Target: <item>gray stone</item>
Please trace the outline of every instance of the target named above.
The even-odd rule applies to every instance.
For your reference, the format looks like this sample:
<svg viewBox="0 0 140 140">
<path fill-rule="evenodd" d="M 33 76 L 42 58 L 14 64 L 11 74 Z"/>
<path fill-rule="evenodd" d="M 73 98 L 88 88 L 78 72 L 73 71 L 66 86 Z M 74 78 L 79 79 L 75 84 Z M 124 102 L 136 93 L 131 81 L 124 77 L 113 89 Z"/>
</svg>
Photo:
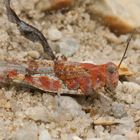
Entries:
<svg viewBox="0 0 140 140">
<path fill-rule="evenodd" d="M 119 103 L 115 102 L 112 104 L 112 112 L 114 116 L 114 117 L 119 118 L 121 118 L 125 116 L 126 114 L 125 108 L 124 104 Z"/>
<path fill-rule="evenodd" d="M 60 53 L 66 56 L 66 57 L 71 56 L 75 53 L 76 53 L 76 52 L 79 48 L 79 43 L 77 42 L 78 41 L 73 38 L 64 38 L 61 42 L 60 41 L 58 45 L 59 49 L 58 47 Z"/>
<path fill-rule="evenodd" d="M 127 117 L 125 117 L 123 118 L 118 121 L 120 124 L 117 129 L 118 129 L 118 133 L 121 134 L 125 134 L 133 130 L 135 126 L 135 122 L 134 122 L 133 118 Z"/>
<path fill-rule="evenodd" d="M 65 120 L 70 120 L 74 117 L 78 116 L 80 114 L 81 116 L 83 112 L 81 107 L 73 98 L 64 96 L 60 96 L 62 97 L 56 97 L 57 101 L 59 105 L 57 109 L 56 110 L 58 114 L 58 116 L 64 119 Z M 57 114 L 56 117 L 57 119 Z"/>
<path fill-rule="evenodd" d="M 77 110 L 81 111 L 82 107 L 75 101 L 77 100 L 75 100 L 71 97 L 65 96 L 61 96 L 60 101 L 60 106 L 65 109 L 69 111 L 71 113 L 75 113 L 72 111 L 76 110 L 79 111 Z"/>
</svg>

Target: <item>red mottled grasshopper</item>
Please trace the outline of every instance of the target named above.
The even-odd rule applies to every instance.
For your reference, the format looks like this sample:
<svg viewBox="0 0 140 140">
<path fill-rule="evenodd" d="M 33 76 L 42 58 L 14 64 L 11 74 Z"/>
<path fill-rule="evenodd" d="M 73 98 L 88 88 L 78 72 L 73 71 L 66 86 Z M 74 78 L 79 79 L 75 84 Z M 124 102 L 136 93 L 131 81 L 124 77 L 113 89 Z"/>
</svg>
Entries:
<svg viewBox="0 0 140 140">
<path fill-rule="evenodd" d="M 44 51 L 51 59 L 51 61 L 46 60 L 43 64 L 39 64 L 38 62 L 34 62 L 26 63 L 28 62 L 21 63 L 17 63 L 13 64 L 6 62 L 0 62 L 0 81 L 5 83 L 5 82 L 9 81 L 16 82 L 35 87 L 44 91 L 46 91 L 54 93 L 65 93 L 82 94 L 87 95 L 94 92 L 103 87 L 108 90 L 113 91 L 117 86 L 119 78 L 118 70 L 123 60 L 132 37 L 132 34 L 127 43 L 126 49 L 119 65 L 119 66 L 118 66 L 111 62 L 107 63 L 108 64 L 97 65 L 89 63 L 85 63 L 71 62 L 64 60 L 58 60 L 53 53 L 48 43 L 46 38 L 44 36 L 39 30 L 32 26 L 19 19 L 19 18 L 10 6 L 10 0 L 5 0 L 5 3 L 8 17 L 9 21 L 13 22 L 13 23 L 17 24 L 19 30 L 21 34 L 22 35 L 28 39 L 34 42 L 40 42 L 43 47 Z"/>
</svg>

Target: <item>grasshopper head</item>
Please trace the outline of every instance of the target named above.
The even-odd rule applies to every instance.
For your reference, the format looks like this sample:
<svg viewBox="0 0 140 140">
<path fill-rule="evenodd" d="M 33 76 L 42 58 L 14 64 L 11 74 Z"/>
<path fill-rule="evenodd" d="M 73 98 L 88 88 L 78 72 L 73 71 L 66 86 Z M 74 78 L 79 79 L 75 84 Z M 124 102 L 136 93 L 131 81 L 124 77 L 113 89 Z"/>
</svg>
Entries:
<svg viewBox="0 0 140 140">
<path fill-rule="evenodd" d="M 107 62 L 106 69 L 106 80 L 105 85 L 106 89 L 110 90 L 111 91 L 115 90 L 116 86 L 117 88 L 119 78 L 118 69 L 118 67 L 113 63 L 109 62 L 108 64 Z"/>
</svg>

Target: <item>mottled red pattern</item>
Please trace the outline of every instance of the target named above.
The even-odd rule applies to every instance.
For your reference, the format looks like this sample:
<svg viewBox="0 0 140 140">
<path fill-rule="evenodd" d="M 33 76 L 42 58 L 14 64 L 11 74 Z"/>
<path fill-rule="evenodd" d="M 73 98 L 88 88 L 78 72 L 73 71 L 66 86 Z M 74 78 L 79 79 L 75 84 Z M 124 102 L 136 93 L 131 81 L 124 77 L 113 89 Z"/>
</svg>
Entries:
<svg viewBox="0 0 140 140">
<path fill-rule="evenodd" d="M 92 93 L 97 90 L 103 87 L 113 91 L 116 87 L 118 83 L 119 76 L 118 71 L 118 69 L 116 65 L 112 63 L 102 64 L 103 65 L 98 65 L 87 63 L 83 63 L 64 61 L 58 61 L 58 60 L 53 63 L 55 64 L 51 66 L 52 70 L 50 74 L 54 76 L 50 77 L 48 72 L 48 75 L 43 76 L 34 74 L 31 69 L 31 75 L 26 75 L 26 70 L 25 73 L 24 73 L 15 68 L 13 70 L 5 72 L 6 71 L 1 71 L 1 73 L 0 80 L 2 83 L 4 77 L 8 78 L 12 81 L 16 82 L 21 82 L 35 87 L 45 91 L 54 92 L 64 91 L 65 89 L 72 90 L 76 90 L 78 94 L 79 89 L 82 93 L 87 95 L 88 94 Z"/>
<path fill-rule="evenodd" d="M 9 71 L 7 75 L 8 78 L 12 78 L 16 76 L 17 76 L 17 71 L 15 70 L 11 70 L 13 71 Z"/>
<path fill-rule="evenodd" d="M 26 74 L 24 81 L 30 83 L 30 84 L 34 84 L 33 76 L 27 75 Z"/>
<path fill-rule="evenodd" d="M 49 77 L 45 76 L 41 76 L 38 78 L 40 82 L 40 86 L 44 89 L 51 91 L 58 91 L 61 87 L 62 89 L 60 82 L 61 81 L 50 79 Z"/>
<path fill-rule="evenodd" d="M 118 81 L 119 76 L 118 73 L 117 66 L 114 64 L 113 63 L 109 63 L 101 65 L 96 65 L 88 63 L 76 63 L 64 61 L 56 61 L 54 66 L 54 70 L 57 77 L 61 79 L 66 85 L 68 88 L 69 89 L 73 89 L 77 90 L 80 89 L 83 93 L 87 94 L 93 92 L 93 90 L 96 90 L 103 87 L 106 87 L 112 90 L 113 90 L 116 88 Z M 108 68 L 113 68 L 113 73 L 109 73 Z"/>
<path fill-rule="evenodd" d="M 0 76 L 0 81 L 3 81 L 4 77 L 3 79 L 3 76 Z"/>
</svg>

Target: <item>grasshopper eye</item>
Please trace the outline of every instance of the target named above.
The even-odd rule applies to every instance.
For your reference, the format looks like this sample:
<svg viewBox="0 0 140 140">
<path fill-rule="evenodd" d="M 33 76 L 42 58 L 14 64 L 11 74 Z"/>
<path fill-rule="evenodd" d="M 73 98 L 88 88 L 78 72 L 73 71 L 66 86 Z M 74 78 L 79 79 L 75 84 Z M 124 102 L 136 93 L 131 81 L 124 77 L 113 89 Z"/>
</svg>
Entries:
<svg viewBox="0 0 140 140">
<path fill-rule="evenodd" d="M 115 73 L 117 71 L 117 67 L 112 63 L 109 63 L 107 67 L 107 72 L 111 74 Z"/>
</svg>

